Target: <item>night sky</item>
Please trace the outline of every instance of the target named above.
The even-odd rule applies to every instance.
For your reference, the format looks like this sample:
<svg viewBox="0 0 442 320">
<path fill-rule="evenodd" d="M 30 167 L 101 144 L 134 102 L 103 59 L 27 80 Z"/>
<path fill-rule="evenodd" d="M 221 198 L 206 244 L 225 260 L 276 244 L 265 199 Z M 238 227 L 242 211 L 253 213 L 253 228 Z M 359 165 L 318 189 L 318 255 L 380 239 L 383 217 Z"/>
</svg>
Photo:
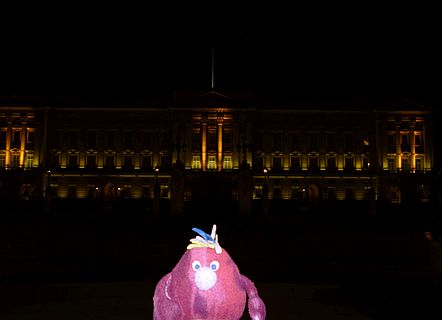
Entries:
<svg viewBox="0 0 442 320">
<path fill-rule="evenodd" d="M 362 1 L 315 1 L 295 3 L 288 1 L 167 1 L 154 6 L 150 2 L 140 5 L 107 2 L 104 6 L 76 3 L 60 6 L 56 4 L 45 5 L 39 4 L 1 7 L 1 27 L 0 62 L 1 72 L 0 95 L 59 95 L 138 98 L 168 96 L 173 90 L 190 89 L 203 90 L 210 89 L 211 49 L 215 48 L 215 87 L 219 90 L 252 90 L 265 97 L 297 97 L 333 98 L 337 97 L 412 98 L 435 101 L 436 82 L 440 74 L 436 60 L 440 53 L 436 47 L 440 36 L 436 30 L 436 11 L 434 6 L 422 2 Z"/>
</svg>

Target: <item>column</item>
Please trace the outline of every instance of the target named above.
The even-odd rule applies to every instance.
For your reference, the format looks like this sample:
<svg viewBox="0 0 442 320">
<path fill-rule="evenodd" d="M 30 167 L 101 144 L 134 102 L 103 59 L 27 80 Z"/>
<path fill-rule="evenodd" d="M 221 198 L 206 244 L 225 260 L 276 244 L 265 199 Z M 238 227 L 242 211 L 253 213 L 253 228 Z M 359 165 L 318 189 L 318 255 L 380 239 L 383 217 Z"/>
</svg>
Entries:
<svg viewBox="0 0 442 320">
<path fill-rule="evenodd" d="M 396 127 L 396 169 L 400 169 L 402 168 L 401 153 L 401 141 L 400 126 L 400 122 Z"/>
<path fill-rule="evenodd" d="M 223 134 L 222 117 L 221 120 L 219 118 L 218 123 L 218 162 L 218 166 L 217 164 L 218 171 L 221 171 L 222 169 L 222 159 L 223 149 L 222 142 L 223 138 Z"/>
<path fill-rule="evenodd" d="M 25 147 L 27 138 L 27 134 L 26 123 L 24 120 L 22 123 L 22 126 L 20 134 L 20 148 L 19 165 L 20 167 L 24 167 L 25 163 Z"/>
<path fill-rule="evenodd" d="M 204 122 L 203 121 L 202 128 L 202 170 L 205 171 L 206 171 L 207 167 L 207 124 Z"/>
<path fill-rule="evenodd" d="M 6 134 L 6 148 L 5 163 L 6 167 L 10 167 L 11 165 L 10 152 L 11 142 L 12 136 L 11 138 L 12 133 L 12 129 L 11 128 L 12 122 L 8 122 L 8 124 Z"/>
<path fill-rule="evenodd" d="M 414 173 L 416 168 L 415 159 L 415 140 L 414 127 L 414 123 L 411 127 L 410 125 L 410 130 L 409 139 L 411 156 L 410 161 L 410 169 L 413 170 Z"/>
</svg>

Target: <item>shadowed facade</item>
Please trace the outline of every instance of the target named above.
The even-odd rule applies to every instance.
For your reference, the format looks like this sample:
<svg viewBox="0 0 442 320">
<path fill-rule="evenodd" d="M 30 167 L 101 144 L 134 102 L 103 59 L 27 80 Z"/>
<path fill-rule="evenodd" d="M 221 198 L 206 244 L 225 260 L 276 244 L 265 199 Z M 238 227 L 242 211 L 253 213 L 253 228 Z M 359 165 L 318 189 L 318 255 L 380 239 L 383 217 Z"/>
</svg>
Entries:
<svg viewBox="0 0 442 320">
<path fill-rule="evenodd" d="M 388 104 L 359 102 L 255 102 L 251 96 L 212 92 L 207 93 L 187 92 L 177 94 L 174 101 L 166 107 L 132 102 L 113 103 L 44 104 L 31 101 L 1 103 L 0 108 L 1 133 L 0 142 L 1 194 L 18 199 L 94 199 L 109 207 L 122 198 L 142 202 L 154 212 L 160 202 L 164 210 L 178 215 L 187 209 L 197 212 L 203 212 L 209 209 L 222 212 L 233 208 L 243 216 L 255 212 L 263 212 L 283 206 L 298 209 L 323 203 L 352 202 L 414 203 L 424 206 L 429 200 L 429 183 L 434 160 L 431 111 L 420 104 L 401 101 Z"/>
</svg>

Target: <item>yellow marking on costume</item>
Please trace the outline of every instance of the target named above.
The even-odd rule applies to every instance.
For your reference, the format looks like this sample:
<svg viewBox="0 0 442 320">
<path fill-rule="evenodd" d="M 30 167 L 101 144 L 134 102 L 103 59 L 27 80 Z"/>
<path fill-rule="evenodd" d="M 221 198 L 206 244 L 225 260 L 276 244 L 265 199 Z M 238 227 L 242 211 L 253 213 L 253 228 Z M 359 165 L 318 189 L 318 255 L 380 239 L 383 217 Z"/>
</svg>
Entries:
<svg viewBox="0 0 442 320">
<path fill-rule="evenodd" d="M 210 241 L 198 236 L 196 238 L 190 239 L 191 245 L 190 243 L 187 247 L 188 251 L 189 249 L 198 248 L 210 248 L 215 250 L 217 254 L 221 254 L 222 250 L 222 249 L 218 242 L 218 236 L 216 233 L 216 225 L 214 225 L 212 229 L 212 233 L 211 236 L 214 241 Z"/>
<path fill-rule="evenodd" d="M 187 246 L 187 249 L 199 248 L 206 247 L 210 248 L 215 249 L 215 244 L 209 244 L 196 241 L 191 241 L 195 239 L 190 240 L 192 243 Z"/>
</svg>

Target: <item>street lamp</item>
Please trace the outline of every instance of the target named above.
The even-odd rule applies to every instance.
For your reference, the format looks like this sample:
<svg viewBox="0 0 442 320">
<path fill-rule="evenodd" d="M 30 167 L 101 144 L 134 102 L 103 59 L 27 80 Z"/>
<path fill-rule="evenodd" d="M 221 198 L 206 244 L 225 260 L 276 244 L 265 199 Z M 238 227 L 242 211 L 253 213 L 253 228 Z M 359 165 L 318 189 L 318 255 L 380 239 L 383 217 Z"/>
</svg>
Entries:
<svg viewBox="0 0 442 320">
<path fill-rule="evenodd" d="M 264 176 L 264 185 L 268 185 L 267 184 L 268 170 L 265 166 L 263 170 Z"/>
<path fill-rule="evenodd" d="M 47 187 L 46 185 L 47 192 L 46 192 L 48 197 L 51 197 L 51 172 L 49 169 L 47 172 Z"/>
<path fill-rule="evenodd" d="M 269 192 L 267 183 L 268 171 L 268 170 L 265 166 L 263 169 L 264 178 L 264 182 L 262 198 L 262 211 L 264 215 L 267 215 L 269 210 L 268 205 L 268 194 Z"/>
<path fill-rule="evenodd" d="M 154 201 L 153 205 L 154 207 L 154 215 L 157 216 L 159 215 L 160 209 L 160 187 L 158 178 L 159 172 L 160 170 L 158 165 L 157 165 L 154 170 L 155 181 L 154 188 Z"/>
<path fill-rule="evenodd" d="M 159 169 L 158 165 L 157 165 L 154 170 L 155 182 L 155 184 L 158 184 L 158 181 Z"/>
</svg>

